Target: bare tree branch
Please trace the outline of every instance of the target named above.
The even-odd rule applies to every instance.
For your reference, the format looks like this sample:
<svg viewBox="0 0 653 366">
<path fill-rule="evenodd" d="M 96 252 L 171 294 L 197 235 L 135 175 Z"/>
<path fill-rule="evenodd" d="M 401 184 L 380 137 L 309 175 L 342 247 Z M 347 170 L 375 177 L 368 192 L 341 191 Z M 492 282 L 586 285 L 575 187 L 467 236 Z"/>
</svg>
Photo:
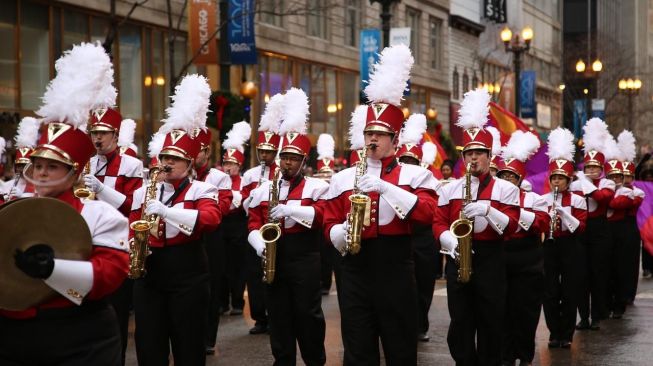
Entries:
<svg viewBox="0 0 653 366">
<path fill-rule="evenodd" d="M 110 26 L 104 41 L 102 45 L 108 55 L 112 55 L 112 47 L 116 37 L 118 28 L 119 28 L 127 22 L 137 7 L 142 6 L 150 0 L 135 1 L 132 5 L 128 13 L 124 16 L 120 22 L 116 22 L 116 0 L 111 0 L 110 7 Z"/>
</svg>

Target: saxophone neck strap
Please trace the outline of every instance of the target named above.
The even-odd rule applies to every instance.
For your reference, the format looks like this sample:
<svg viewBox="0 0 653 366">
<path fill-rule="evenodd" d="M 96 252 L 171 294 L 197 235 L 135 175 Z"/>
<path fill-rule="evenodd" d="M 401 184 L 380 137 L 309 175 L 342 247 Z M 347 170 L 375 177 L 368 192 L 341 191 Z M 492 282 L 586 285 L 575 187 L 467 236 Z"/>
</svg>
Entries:
<svg viewBox="0 0 653 366">
<path fill-rule="evenodd" d="M 191 181 L 187 178 L 185 178 L 181 183 L 175 190 L 173 194 L 164 204 L 165 205 L 169 207 L 170 207 L 179 196 L 185 189 Z M 162 203 L 165 187 L 165 185 L 162 185 L 161 188 L 159 199 Z"/>
</svg>

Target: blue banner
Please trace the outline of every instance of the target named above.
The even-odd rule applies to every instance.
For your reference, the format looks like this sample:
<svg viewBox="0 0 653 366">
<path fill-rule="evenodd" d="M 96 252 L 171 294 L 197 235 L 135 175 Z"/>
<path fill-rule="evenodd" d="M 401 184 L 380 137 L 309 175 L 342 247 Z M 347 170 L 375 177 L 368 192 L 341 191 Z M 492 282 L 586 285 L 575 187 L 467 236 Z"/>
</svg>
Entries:
<svg viewBox="0 0 653 366">
<path fill-rule="evenodd" d="M 520 101 L 521 117 L 526 118 L 536 118 L 536 114 L 537 114 L 535 98 L 536 88 L 536 75 L 535 71 L 531 70 L 526 70 L 521 73 L 520 78 Z"/>
<path fill-rule="evenodd" d="M 584 124 L 587 119 L 587 100 L 583 99 L 574 100 L 573 119 L 573 129 L 574 135 L 578 140 L 582 134 L 582 128 Z"/>
<path fill-rule="evenodd" d="M 361 91 L 366 87 L 370 72 L 373 68 L 374 63 L 378 61 L 381 44 L 381 33 L 379 29 L 362 29 L 360 36 L 360 69 Z"/>
<path fill-rule="evenodd" d="M 255 34 L 254 15 L 255 11 L 254 4 L 254 0 L 229 0 L 228 7 L 228 38 L 229 50 L 231 57 L 231 64 L 257 64 L 257 58 L 255 40 Z"/>
</svg>

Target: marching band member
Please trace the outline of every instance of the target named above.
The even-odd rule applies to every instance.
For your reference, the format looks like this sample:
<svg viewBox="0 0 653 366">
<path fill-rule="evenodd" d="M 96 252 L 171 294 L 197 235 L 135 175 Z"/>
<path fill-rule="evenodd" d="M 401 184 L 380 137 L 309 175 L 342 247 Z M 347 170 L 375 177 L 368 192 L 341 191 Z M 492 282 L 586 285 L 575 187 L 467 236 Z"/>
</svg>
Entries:
<svg viewBox="0 0 653 366">
<path fill-rule="evenodd" d="M 176 87 L 171 106 L 166 111 L 168 115 L 162 128 L 165 138 L 158 160 L 162 167 L 163 183 L 152 182 L 146 187 L 141 187 L 135 192 L 130 219 L 132 223 L 146 216 L 154 215 L 160 219 L 154 221 L 149 237 L 149 249 L 151 253 L 145 261 L 146 275 L 136 280 L 134 286 L 134 305 L 136 324 L 136 349 L 139 365 L 167 365 L 171 348 L 175 365 L 205 365 L 205 345 L 209 296 L 209 272 L 206 254 L 202 242 L 202 234 L 214 231 L 220 223 L 222 216 L 218 202 L 218 189 L 209 183 L 190 179 L 194 161 L 201 149 L 201 142 L 196 136 L 198 129 L 204 128 L 209 104 L 210 88 L 205 78 L 197 75 L 187 75 Z M 145 196 L 150 184 L 155 184 L 154 197 Z"/>
<path fill-rule="evenodd" d="M 429 327 L 428 313 L 432 303 L 437 265 L 437 257 L 436 242 L 432 231 L 431 222 L 426 225 L 413 225 L 411 236 L 417 293 L 418 312 L 417 323 L 417 337 L 419 341 L 425 342 L 429 341 L 428 331 Z M 413 114 L 407 120 L 399 136 L 399 148 L 396 155 L 401 164 L 420 165 L 423 158 L 423 151 L 419 144 L 426 130 L 426 117 L 422 114 Z M 436 191 L 440 189 L 438 184 Z"/>
<path fill-rule="evenodd" d="M 607 317 L 606 297 L 607 273 L 605 269 L 609 267 L 609 239 L 610 235 L 606 215 L 609 203 L 615 195 L 615 185 L 613 181 L 602 177 L 603 168 L 605 160 L 603 150 L 605 141 L 612 138 L 608 131 L 606 123 L 598 118 L 591 118 L 584 127 L 584 171 L 576 174 L 579 179 L 571 183 L 570 190 L 575 193 L 587 199 L 588 213 L 587 226 L 581 247 L 583 254 L 583 262 L 586 267 L 582 295 L 579 300 L 578 311 L 581 319 L 576 328 L 582 330 L 589 329 L 596 330 L 600 329 L 600 319 Z M 590 314 L 592 319 L 590 324 Z"/>
<path fill-rule="evenodd" d="M 343 170 L 332 177 L 324 208 L 324 235 L 340 252 L 348 250 L 350 197 L 360 191 L 369 197 L 369 213 L 350 221 L 363 222 L 359 253 L 342 257 L 339 298 L 344 356 L 344 365 L 379 364 L 379 336 L 383 347 L 386 363 L 390 365 L 415 365 L 417 355 L 417 296 L 411 244 L 411 225 L 425 225 L 431 222 L 437 182 L 428 171 L 418 166 L 400 165 L 396 162 L 395 151 L 404 118 L 399 106 L 414 59 L 406 45 L 397 45 L 383 50 L 365 92 L 371 103 L 367 108 L 364 136 L 367 157 L 360 165 Z"/>
<path fill-rule="evenodd" d="M 85 132 L 90 105 L 84 96 L 94 92 L 98 74 L 94 74 L 97 59 L 86 58 L 86 50 L 93 45 L 82 44 L 65 53 L 56 63 L 57 75 L 49 84 L 43 99 L 44 104 L 37 112 L 47 127 L 30 156 L 30 162 L 23 177 L 34 185 L 37 197 L 49 197 L 67 203 L 81 215 L 90 232 L 92 248 L 88 260 L 70 260 L 61 258 L 53 248 L 56 243 L 35 244 L 15 253 L 14 262 L 17 268 L 31 278 L 42 280 L 57 293 L 54 297 L 36 306 L 19 311 L 0 310 L 0 365 L 34 365 L 55 363 L 70 365 L 120 365 L 120 335 L 115 314 L 106 301 L 106 297 L 117 289 L 127 275 L 128 267 L 127 238 L 128 230 L 126 218 L 108 204 L 100 201 L 80 200 L 73 195 L 73 187 L 95 150 L 93 142 Z"/>
<path fill-rule="evenodd" d="M 469 165 L 470 196 L 466 197 L 465 188 L 467 176 L 447 184 L 442 187 L 433 223 L 433 232 L 440 242 L 443 253 L 450 255 L 454 259 L 459 256 L 459 242 L 450 229 L 452 223 L 460 218 L 461 214 L 473 221 L 471 237 L 471 245 L 473 249 L 472 274 L 470 281 L 466 283 L 458 280 L 458 270 L 454 261 L 448 259 L 446 267 L 448 306 L 451 319 L 448 335 L 448 343 L 451 354 L 457 364 L 500 364 L 503 319 L 505 312 L 505 301 L 506 285 L 503 240 L 516 229 L 520 214 L 519 203 L 519 191 L 517 187 L 503 180 L 495 179 L 490 175 L 489 166 L 491 160 L 492 136 L 484 127 L 487 122 L 490 97 L 487 91 L 480 88 L 465 94 L 457 124 L 464 130 L 462 155 L 465 166 Z M 468 251 L 463 256 L 472 256 Z"/>
<path fill-rule="evenodd" d="M 138 147 L 134 143 L 134 139 L 136 126 L 136 122 L 131 119 L 124 119 L 121 123 L 119 131 L 117 144 L 121 155 L 128 155 L 135 158 L 138 158 Z"/>
<path fill-rule="evenodd" d="M 517 231 L 509 235 L 509 240 L 504 243 L 507 282 L 505 322 L 503 332 L 503 361 L 513 365 L 518 358 L 521 364 L 531 364 L 535 354 L 535 338 L 543 301 L 544 281 L 543 255 L 541 237 L 548 230 L 550 220 L 546 201 L 537 194 L 520 188 L 520 213 Z M 540 147 L 539 138 L 530 132 L 514 131 L 506 146 L 502 147 L 501 165 L 498 170 L 497 177 L 520 187 L 526 176 L 526 162 Z"/>
<path fill-rule="evenodd" d="M 573 158 L 575 153 L 574 136 L 568 129 L 558 128 L 551 132 L 548 138 L 548 149 L 547 153 L 549 158 L 548 177 L 552 192 L 545 195 L 551 219 L 544 244 L 544 263 L 546 287 L 543 307 L 546 323 L 550 332 L 548 348 L 570 348 L 575 328 L 577 302 L 579 302 L 583 271 L 578 265 L 582 257 L 581 236 L 586 227 L 587 213 L 586 201 L 583 197 L 571 192 L 569 188 L 574 172 Z"/>
<path fill-rule="evenodd" d="M 318 154 L 317 161 L 317 173 L 312 176 L 321 179 L 328 183 L 331 177 L 334 173 L 335 165 L 335 139 L 329 134 L 323 133 L 318 136 L 316 149 Z M 321 291 L 323 295 L 328 295 L 332 284 L 332 279 L 334 271 L 335 263 L 338 259 L 339 253 L 323 239 L 323 235 L 320 236 L 321 280 Z M 339 276 L 339 274 L 336 269 L 336 276 Z M 336 288 L 338 284 L 336 280 Z"/>
<path fill-rule="evenodd" d="M 5 183 L 5 194 L 4 200 L 7 201 L 17 198 L 31 197 L 34 193 L 34 187 L 25 180 L 22 176 L 24 167 L 30 162 L 30 156 L 37 143 L 39 130 L 41 122 L 33 117 L 24 117 L 21 121 L 18 127 L 17 134 L 15 138 L 16 154 L 14 162 L 14 178 L 10 181 Z"/>
<path fill-rule="evenodd" d="M 274 365 L 294 365 L 296 358 L 296 343 L 299 347 L 302 358 L 307 365 L 324 365 L 326 361 L 324 344 L 325 322 L 321 307 L 320 272 L 319 227 L 322 221 L 322 212 L 319 204 L 329 185 L 321 179 L 303 177 L 302 173 L 306 158 L 312 146 L 306 134 L 306 124 L 309 111 L 308 99 L 302 90 L 293 88 L 285 93 L 283 120 L 279 131 L 282 138 L 280 149 L 280 178 L 264 182 L 251 193 L 248 226 L 249 232 L 248 241 L 258 255 L 270 260 L 272 255 L 276 255 L 276 268 L 273 277 L 268 272 L 265 289 L 269 320 L 270 345 L 275 359 Z M 280 237 L 276 242 L 276 254 L 264 243 L 265 223 L 279 222 Z"/>
</svg>

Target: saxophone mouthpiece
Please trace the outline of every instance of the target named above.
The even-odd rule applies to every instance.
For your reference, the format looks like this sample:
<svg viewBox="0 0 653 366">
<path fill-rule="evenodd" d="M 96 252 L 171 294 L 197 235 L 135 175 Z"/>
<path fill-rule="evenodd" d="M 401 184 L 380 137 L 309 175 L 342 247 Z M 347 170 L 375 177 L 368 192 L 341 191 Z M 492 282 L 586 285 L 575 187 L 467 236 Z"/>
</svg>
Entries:
<svg viewBox="0 0 653 366">
<path fill-rule="evenodd" d="M 166 165 L 161 168 L 161 171 L 165 173 L 168 173 L 172 171 L 172 167 Z"/>
<path fill-rule="evenodd" d="M 376 144 L 372 143 L 368 145 L 368 148 L 373 151 L 375 151 L 376 150 L 378 146 Z"/>
<path fill-rule="evenodd" d="M 98 141 L 94 143 L 94 145 L 96 149 L 100 149 L 102 147 L 102 143 L 99 141 Z"/>
</svg>

